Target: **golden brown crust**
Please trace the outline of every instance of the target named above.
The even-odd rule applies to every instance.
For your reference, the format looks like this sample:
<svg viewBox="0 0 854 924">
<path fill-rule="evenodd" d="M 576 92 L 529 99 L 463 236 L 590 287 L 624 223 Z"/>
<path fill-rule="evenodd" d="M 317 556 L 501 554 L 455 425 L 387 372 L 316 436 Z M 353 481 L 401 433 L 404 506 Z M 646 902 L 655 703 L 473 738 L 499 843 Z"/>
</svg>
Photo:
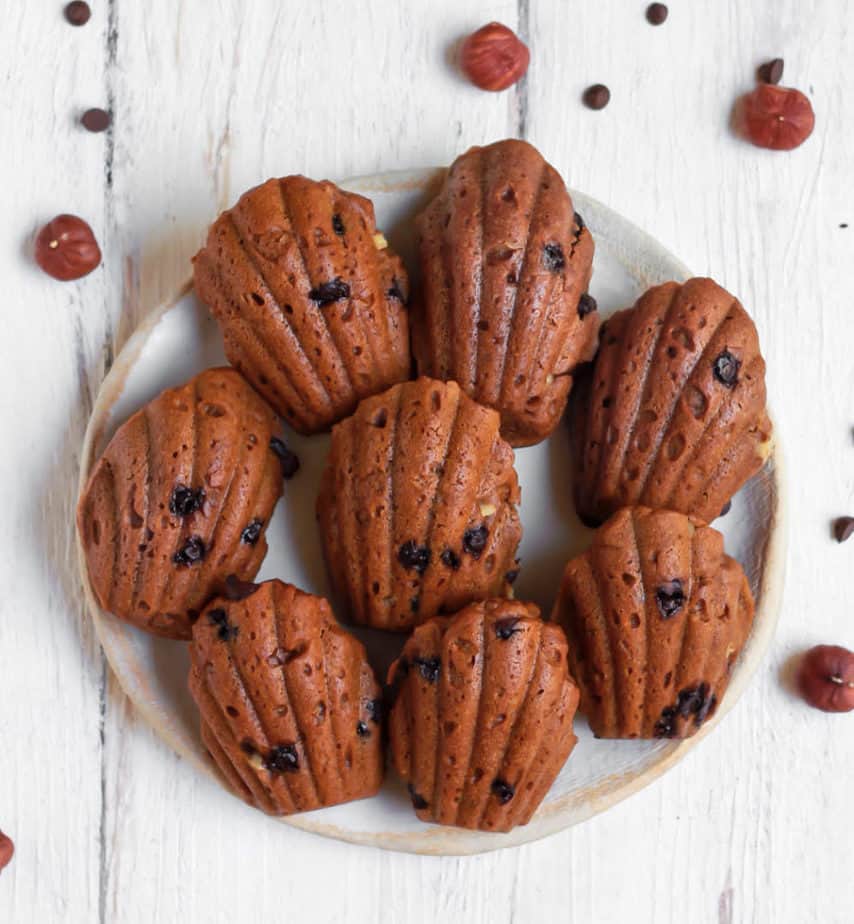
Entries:
<svg viewBox="0 0 854 924">
<path fill-rule="evenodd" d="M 599 319 L 592 300 L 580 301 L 590 282 L 594 246 L 592 236 L 577 214 L 562 179 L 532 146 L 517 140 L 505 140 L 486 147 L 474 147 L 453 162 L 440 192 L 417 218 L 423 289 L 413 311 L 413 349 L 420 374 L 457 381 L 472 398 L 501 412 L 502 435 L 515 447 L 541 442 L 555 428 L 563 412 L 576 366 L 594 356 Z"/>
<path fill-rule="evenodd" d="M 577 508 L 583 519 L 598 524 L 621 506 L 635 504 L 679 510 L 711 523 L 734 493 L 762 467 L 770 451 L 771 425 L 766 412 L 765 369 L 754 324 L 737 300 L 711 280 L 696 278 L 682 285 L 672 282 L 649 289 L 632 308 L 617 313 L 602 326 L 600 351 L 594 364 L 581 375 L 572 399 L 571 420 Z"/>
<path fill-rule="evenodd" d="M 87 560 L 91 586 L 101 607 L 149 632 L 172 638 L 189 639 L 192 620 L 213 594 L 221 592 L 228 574 L 246 580 L 255 577 L 268 548 L 264 533 L 282 489 L 281 463 L 269 444 L 277 422 L 274 413 L 234 369 L 209 369 L 179 387 L 165 391 L 121 425 L 94 467 L 77 509 L 78 529 Z"/>
<path fill-rule="evenodd" d="M 264 582 L 242 600 L 216 599 L 210 604 L 193 628 L 189 687 L 201 713 L 203 741 L 230 788 L 245 801 L 270 814 L 287 815 L 375 795 L 383 778 L 380 690 L 366 657 L 364 646 L 337 624 L 327 601 L 276 580 Z"/>
<path fill-rule="evenodd" d="M 393 702 L 389 718 L 390 745 L 394 766 L 406 782 L 418 817 L 425 821 L 492 831 L 507 831 L 530 820 L 577 742 L 572 725 L 580 694 L 568 671 L 566 639 L 560 627 L 543 622 L 535 605 L 495 598 L 468 606 L 452 618 L 439 617 L 417 628 L 388 672 L 388 681 Z"/>
<path fill-rule="evenodd" d="M 221 214 L 209 231 L 206 244 L 193 259 L 196 292 L 221 325 L 227 358 L 295 429 L 302 433 L 317 433 L 351 413 L 360 399 L 409 377 L 410 363 L 407 309 L 408 281 L 403 264 L 377 232 L 372 202 L 360 196 L 343 191 L 329 181 L 315 182 L 299 175 L 270 180 L 244 194 L 234 207 Z"/>
<path fill-rule="evenodd" d="M 421 378 L 362 401 L 354 415 L 335 426 L 317 505 L 326 562 L 337 593 L 346 601 L 353 621 L 402 632 L 440 612 L 454 611 L 472 600 L 503 592 L 506 572 L 512 569 L 522 529 L 516 508 L 520 495 L 511 448 L 500 438 L 498 414 L 471 401 L 455 383 Z"/>
<path fill-rule="evenodd" d="M 569 640 L 571 670 L 581 689 L 582 707 L 596 736 L 604 738 L 682 738 L 692 736 L 721 701 L 728 685 L 730 671 L 750 632 L 754 615 L 754 604 L 748 582 L 740 565 L 724 553 L 722 535 L 699 521 L 673 511 L 637 507 L 618 510 L 594 535 L 592 548 L 567 564 L 552 619 L 564 627 Z"/>
</svg>

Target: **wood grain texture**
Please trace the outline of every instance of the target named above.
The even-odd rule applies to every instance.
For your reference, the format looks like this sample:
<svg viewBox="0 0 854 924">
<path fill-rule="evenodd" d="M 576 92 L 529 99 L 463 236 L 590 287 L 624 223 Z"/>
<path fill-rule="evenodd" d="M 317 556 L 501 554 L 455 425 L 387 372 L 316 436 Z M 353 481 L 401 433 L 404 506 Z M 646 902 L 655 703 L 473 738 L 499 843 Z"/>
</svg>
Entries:
<svg viewBox="0 0 854 924">
<path fill-rule="evenodd" d="M 4 520 L 0 574 L 8 592 L 0 605 L 0 826 L 17 841 L 15 861 L 0 877 L 0 920 L 14 922 L 256 921 L 282 918 L 316 922 L 648 922 L 654 924 L 816 921 L 849 924 L 854 918 L 853 722 L 809 711 L 787 688 L 792 655 L 817 641 L 854 645 L 850 608 L 852 548 L 830 540 L 829 519 L 854 509 L 854 368 L 850 322 L 854 241 L 854 131 L 843 65 L 854 53 L 854 4 L 849 0 L 673 0 L 668 23 L 654 30 L 643 19 L 644 2 L 565 3 L 561 0 L 277 3 L 230 0 L 95 0 L 90 24 L 74 30 L 62 20 L 60 2 L 6 3 L 0 39 L 3 80 L 0 161 L 6 181 L 0 243 L 0 272 L 5 283 L 0 419 L 7 442 L 0 463 Z M 572 183 L 641 224 L 698 272 L 709 273 L 738 295 L 757 322 L 769 370 L 769 389 L 789 463 L 792 539 L 785 604 L 773 651 L 743 700 L 714 735 L 657 784 L 585 825 L 517 850 L 466 859 L 403 856 L 321 840 L 257 816 L 185 766 L 137 719 L 108 675 L 82 610 L 70 538 L 79 448 L 94 392 L 113 356 L 142 316 L 179 284 L 210 220 L 246 187 L 273 175 L 303 171 L 320 178 L 447 162 L 468 146 L 519 133 L 529 137 Z M 761 151 L 730 137 L 727 124 L 731 100 L 750 86 L 756 63 L 777 54 L 786 58 L 785 81 L 811 93 L 818 114 L 815 135 L 788 155 Z M 444 62 L 453 40 L 492 18 L 518 27 L 533 49 L 526 83 L 504 94 L 485 94 L 463 83 Z M 58 284 L 40 274 L 29 256 L 36 226 L 65 210 L 89 219 L 104 249 L 104 266 L 78 283 Z M 115 128 L 92 136 L 75 126 L 75 116 L 92 105 L 113 108 Z M 612 88 L 612 104 L 595 114 L 578 103 L 584 86 L 600 80 Z"/>
</svg>

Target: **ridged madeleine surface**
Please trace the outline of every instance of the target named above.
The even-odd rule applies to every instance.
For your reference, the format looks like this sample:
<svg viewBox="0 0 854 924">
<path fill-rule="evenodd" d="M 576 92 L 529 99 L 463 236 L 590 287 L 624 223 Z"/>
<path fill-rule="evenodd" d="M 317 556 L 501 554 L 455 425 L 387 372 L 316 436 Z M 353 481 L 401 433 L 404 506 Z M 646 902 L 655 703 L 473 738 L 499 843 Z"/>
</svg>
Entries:
<svg viewBox="0 0 854 924">
<path fill-rule="evenodd" d="M 581 689 L 582 707 L 596 736 L 603 738 L 684 738 L 693 735 L 717 707 L 726 690 L 733 662 L 738 658 L 753 623 L 754 603 L 743 568 L 724 552 L 722 535 L 699 521 L 676 512 L 636 507 L 621 509 L 595 532 L 591 549 L 568 563 L 552 618 L 565 628 L 569 642 L 571 670 Z"/>
<path fill-rule="evenodd" d="M 267 552 L 265 530 L 282 490 L 282 463 L 270 444 L 277 418 L 235 369 L 208 369 L 185 384 L 163 392 L 121 426 L 94 467 L 78 506 L 78 530 L 87 561 L 91 586 L 101 607 L 149 632 L 177 639 L 189 639 L 193 619 L 214 594 L 222 591 L 227 575 L 247 580 L 255 576 Z"/>
<path fill-rule="evenodd" d="M 623 505 L 637 504 L 678 510 L 710 523 L 741 486 L 761 468 L 771 451 L 771 426 L 766 410 L 765 363 L 760 353 L 756 326 L 736 299 L 710 279 L 695 278 L 682 285 L 672 282 L 649 289 L 632 308 L 619 312 L 603 324 L 600 349 L 595 364 L 582 375 L 573 394 L 571 419 L 577 510 L 586 522 L 598 524 Z"/>
<path fill-rule="evenodd" d="M 375 795 L 383 779 L 380 689 L 366 657 L 364 646 L 337 624 L 327 601 L 274 579 L 242 590 L 237 599 L 220 598 L 212 602 L 193 627 L 189 687 L 201 713 L 203 742 L 232 790 L 248 803 L 271 815 L 288 815 Z"/>
<path fill-rule="evenodd" d="M 542 621 L 534 604 L 494 599 L 470 605 L 451 618 L 439 617 L 417 628 L 389 672 L 390 696 L 389 735 L 393 764 L 406 783 L 418 817 L 425 821 L 491 831 L 507 831 L 530 820 L 577 742 L 572 723 L 580 695 L 568 671 L 566 638 L 559 627 Z"/>
<path fill-rule="evenodd" d="M 564 410 L 576 365 L 593 358 L 599 321 L 595 301 L 588 294 L 594 247 L 592 236 L 577 213 L 561 177 L 532 146 L 522 141 L 508 140 L 470 149 L 453 163 L 440 192 L 417 218 L 423 287 L 413 310 L 413 349 L 420 374 L 457 381 L 472 398 L 501 412 L 503 437 L 516 447 L 540 442 L 554 430 Z"/>
<path fill-rule="evenodd" d="M 362 401 L 354 415 L 335 426 L 317 506 L 326 562 L 336 592 L 346 602 L 352 621 L 401 632 L 440 612 L 451 612 L 472 601 L 503 592 L 522 534 L 516 506 L 521 498 L 510 446 L 500 437 L 498 413 L 479 405 L 466 396 L 456 383 L 421 378 Z"/>
<path fill-rule="evenodd" d="M 195 289 L 221 326 L 227 357 L 286 420 L 301 433 L 318 433 L 352 412 L 359 400 L 410 376 L 410 361 L 407 311 L 408 283 L 405 269 L 376 228 L 373 206 L 368 199 L 343 191 L 329 181 L 317 182 L 298 175 L 270 180 L 244 194 L 234 207 L 221 214 L 210 229 L 206 244 L 194 259 Z"/>
</svg>

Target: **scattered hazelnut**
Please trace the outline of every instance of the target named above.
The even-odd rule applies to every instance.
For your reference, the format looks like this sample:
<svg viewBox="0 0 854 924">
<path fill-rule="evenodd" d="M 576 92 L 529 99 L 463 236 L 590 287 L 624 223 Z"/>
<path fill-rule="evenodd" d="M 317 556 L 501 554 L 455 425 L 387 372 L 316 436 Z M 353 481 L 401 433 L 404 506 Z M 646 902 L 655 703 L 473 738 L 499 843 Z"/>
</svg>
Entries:
<svg viewBox="0 0 854 924">
<path fill-rule="evenodd" d="M 812 133 L 815 122 L 815 115 L 809 99 L 797 89 L 781 87 L 767 83 L 761 83 L 752 91 L 739 98 L 734 106 L 732 122 L 735 132 L 757 146 L 775 150 L 791 150 L 802 144 Z"/>
<path fill-rule="evenodd" d="M 472 83 L 484 90 L 497 92 L 505 89 L 514 84 L 524 76 L 529 66 L 530 53 L 527 47 L 512 30 L 500 23 L 493 22 L 484 26 L 466 38 L 462 45 L 460 53 L 460 64 L 463 71 Z"/>
<path fill-rule="evenodd" d="M 12 840 L 0 830 L 0 870 L 6 867 L 12 859 L 14 852 L 14 844 Z"/>
<path fill-rule="evenodd" d="M 828 712 L 847 712 L 854 709 L 854 652 L 840 646 L 820 645 L 811 649 L 805 654 L 798 673 L 798 685 L 806 701 L 815 708 Z"/>
<path fill-rule="evenodd" d="M 87 275 L 101 263 L 101 252 L 90 226 L 83 220 L 73 215 L 63 214 L 56 217 L 40 230 L 35 240 L 35 259 L 44 272 L 56 279 L 63 281 L 75 280 Z"/>
</svg>

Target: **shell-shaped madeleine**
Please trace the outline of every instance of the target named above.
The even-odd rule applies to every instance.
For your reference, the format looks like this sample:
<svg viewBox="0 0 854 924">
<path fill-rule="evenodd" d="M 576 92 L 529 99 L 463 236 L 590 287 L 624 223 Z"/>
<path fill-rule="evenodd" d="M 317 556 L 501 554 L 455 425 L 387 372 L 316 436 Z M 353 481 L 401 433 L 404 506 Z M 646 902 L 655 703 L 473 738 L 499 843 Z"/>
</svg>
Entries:
<svg viewBox="0 0 854 924">
<path fill-rule="evenodd" d="M 472 601 L 503 592 L 522 533 L 516 506 L 521 498 L 510 446 L 500 438 L 498 413 L 479 405 L 466 396 L 456 383 L 421 378 L 362 401 L 355 414 L 333 428 L 331 447 L 317 505 L 326 562 L 336 593 L 346 602 L 352 621 L 401 632 L 440 612 L 452 612 Z"/>
<path fill-rule="evenodd" d="M 327 601 L 274 579 L 212 602 L 193 627 L 189 688 L 200 710 L 203 741 L 231 789 L 248 803 L 273 815 L 288 815 L 375 795 L 383 778 L 380 689 L 366 657 L 364 646 L 337 624 Z"/>
<path fill-rule="evenodd" d="M 453 163 L 439 192 L 417 219 L 423 288 L 413 308 L 413 349 L 420 374 L 457 381 L 472 398 L 501 412 L 502 434 L 514 447 L 538 443 L 554 430 L 564 410 L 575 367 L 593 357 L 599 320 L 595 301 L 586 293 L 591 277 L 594 243 L 588 228 L 577 213 L 561 177 L 532 146 L 522 141 L 508 140 L 470 149 Z"/>
<path fill-rule="evenodd" d="M 559 627 L 542 621 L 535 605 L 496 598 L 469 605 L 453 617 L 439 617 L 417 628 L 405 645 L 399 659 L 390 668 L 388 677 L 390 697 L 389 734 L 393 764 L 408 786 L 414 808 L 421 820 L 482 830 L 505 831 L 529 821 L 576 744 L 572 723 L 580 694 L 568 671 L 566 638 Z"/>
<path fill-rule="evenodd" d="M 221 325 L 227 357 L 284 418 L 300 433 L 318 433 L 352 412 L 359 400 L 410 376 L 410 359 L 407 309 L 408 279 L 402 263 L 376 228 L 372 202 L 326 181 L 317 182 L 298 175 L 269 181 L 245 193 L 234 207 L 222 213 L 210 229 L 206 244 L 194 258 L 194 280 L 197 293 Z"/>
<path fill-rule="evenodd" d="M 603 325 L 597 361 L 581 375 L 572 397 L 571 421 L 577 510 L 585 521 L 597 525 L 620 507 L 633 504 L 678 510 L 710 523 L 741 486 L 761 468 L 771 451 L 771 425 L 766 412 L 765 364 L 760 352 L 755 325 L 737 300 L 710 279 L 696 278 L 682 284 L 672 282 L 649 289 L 632 308 L 617 313 Z"/>
<path fill-rule="evenodd" d="M 755 606 L 742 566 L 724 553 L 723 538 L 716 530 L 678 512 L 635 507 L 620 510 L 595 532 L 591 549 L 567 564 L 552 619 L 564 627 L 569 640 L 571 670 L 581 689 L 582 707 L 596 736 L 603 738 L 682 738 L 691 736 L 715 710 L 727 688 L 730 672 L 751 630 Z"/>
<path fill-rule="evenodd" d="M 268 550 L 264 533 L 282 489 L 282 468 L 273 434 L 277 421 L 272 411 L 235 369 L 208 369 L 181 386 L 165 391 L 122 424 L 94 467 L 77 508 L 78 531 L 87 562 L 91 587 L 101 607 L 151 633 L 178 639 L 190 638 L 192 621 L 214 593 L 220 593 L 229 574 L 244 580 L 254 578 Z"/>
</svg>

